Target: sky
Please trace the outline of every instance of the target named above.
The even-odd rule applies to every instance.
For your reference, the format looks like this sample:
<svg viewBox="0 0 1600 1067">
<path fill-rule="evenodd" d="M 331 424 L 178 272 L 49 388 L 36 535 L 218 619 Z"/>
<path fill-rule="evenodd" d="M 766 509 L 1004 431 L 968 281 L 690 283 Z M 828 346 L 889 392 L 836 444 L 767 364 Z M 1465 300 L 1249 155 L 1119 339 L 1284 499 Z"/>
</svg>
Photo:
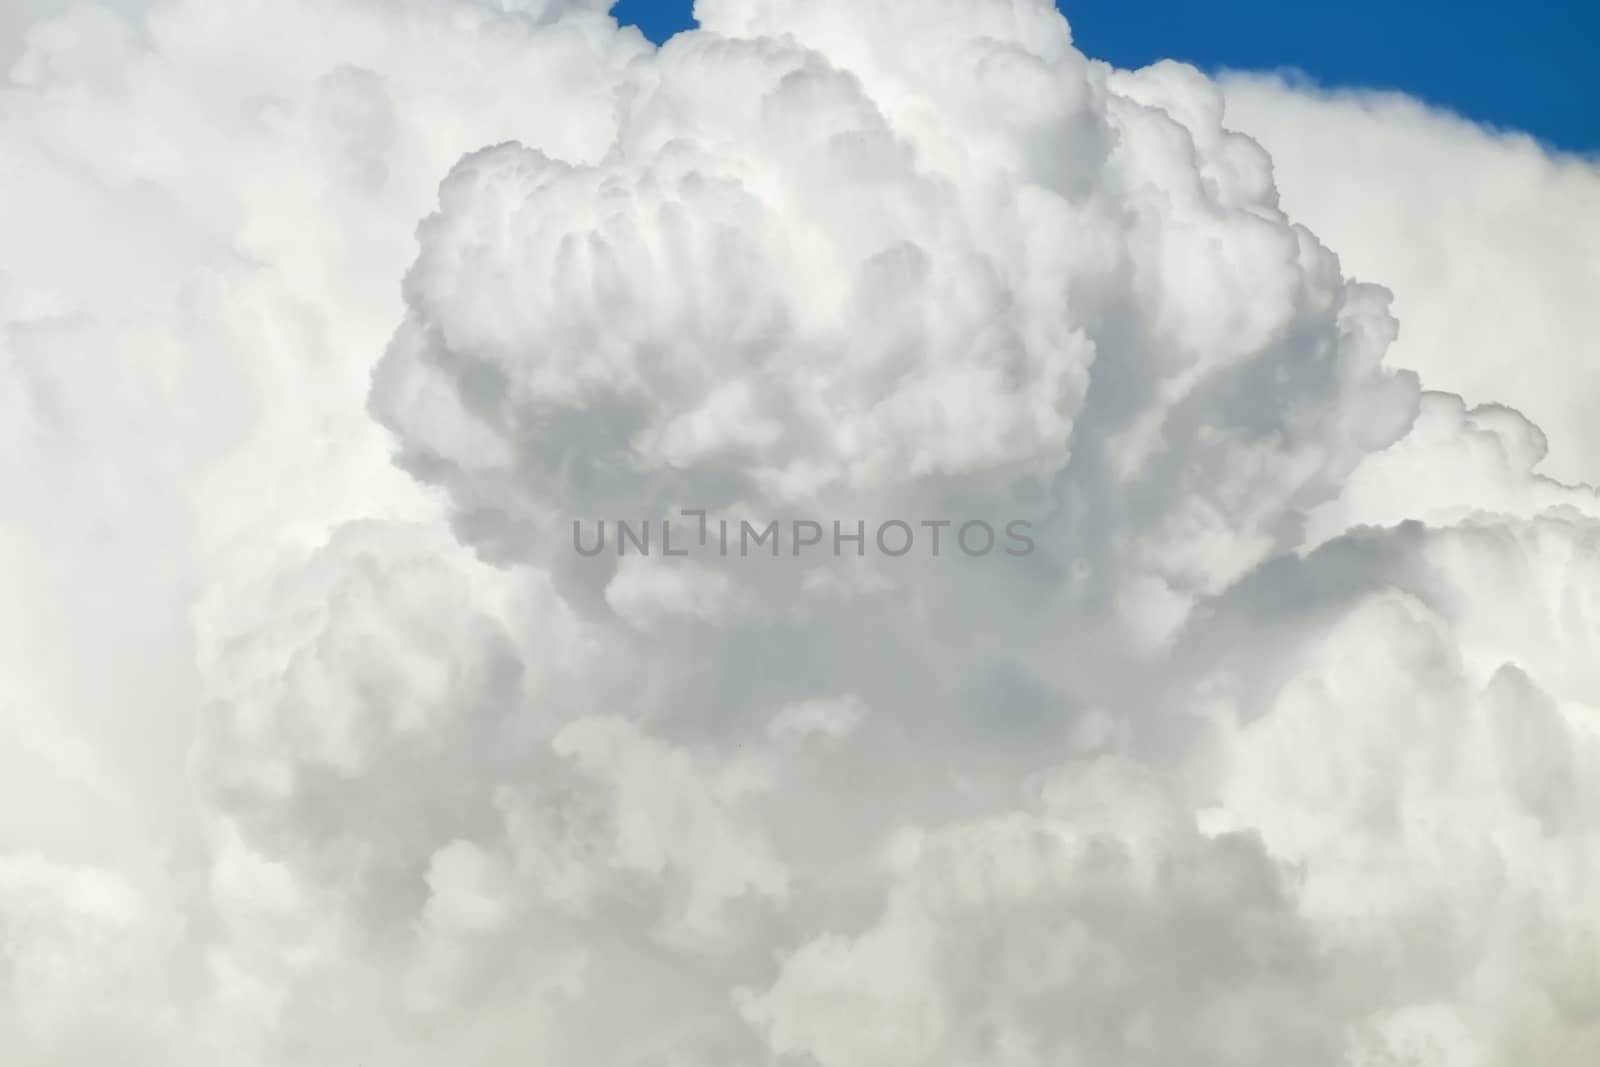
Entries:
<svg viewBox="0 0 1600 1067">
<path fill-rule="evenodd" d="M 1517 4 L 1476 0 L 1420 0 L 1399 4 L 1384 0 L 1354 0 L 1338 5 L 1260 0 L 1233 0 L 1225 4 L 1196 4 L 1189 0 L 1068 0 L 1060 4 L 1071 22 L 1079 49 L 1122 67 L 1141 67 L 1162 58 L 1182 59 L 1208 71 L 1298 69 L 1326 87 L 1396 89 L 1489 125 L 1524 131 L 1553 146 L 1589 155 L 1600 151 L 1600 4 L 1584 0 L 1537 0 Z M 692 24 L 692 0 L 620 0 L 613 13 L 657 42 Z"/>
</svg>

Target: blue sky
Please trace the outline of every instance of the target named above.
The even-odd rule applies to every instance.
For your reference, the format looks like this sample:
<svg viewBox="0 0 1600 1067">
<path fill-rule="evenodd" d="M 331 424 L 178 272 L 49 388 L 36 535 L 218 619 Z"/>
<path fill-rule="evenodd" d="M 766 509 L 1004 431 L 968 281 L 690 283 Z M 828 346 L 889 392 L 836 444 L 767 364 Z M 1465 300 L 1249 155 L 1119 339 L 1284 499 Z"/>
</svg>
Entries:
<svg viewBox="0 0 1600 1067">
<path fill-rule="evenodd" d="M 1250 69 L 1299 68 L 1324 85 L 1398 89 L 1492 125 L 1526 131 L 1557 147 L 1600 154 L 1600 0 L 1525 0 L 1521 3 L 1474 0 L 1343 0 L 1337 3 L 1289 0 L 1062 0 L 1082 50 L 1122 66 L 1139 66 L 1163 57 L 1180 58 L 1210 71 L 1224 67 Z M 620 0 L 613 12 L 657 41 L 691 25 L 691 0 Z"/>
</svg>

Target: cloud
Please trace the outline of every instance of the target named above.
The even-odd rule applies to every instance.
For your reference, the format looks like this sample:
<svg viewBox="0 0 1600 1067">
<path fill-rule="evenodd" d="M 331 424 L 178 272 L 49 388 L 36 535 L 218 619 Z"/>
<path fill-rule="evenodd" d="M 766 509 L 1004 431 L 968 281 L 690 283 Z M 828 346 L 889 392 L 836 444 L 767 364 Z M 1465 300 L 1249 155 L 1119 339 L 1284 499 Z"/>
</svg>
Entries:
<svg viewBox="0 0 1600 1067">
<path fill-rule="evenodd" d="M 1417 369 L 1430 386 L 1460 394 L 1474 404 L 1496 402 L 1512 406 L 1544 429 L 1551 449 L 1541 471 L 1562 481 L 1600 482 L 1594 459 L 1600 448 L 1591 414 L 1600 402 L 1600 315 L 1591 296 L 1600 286 L 1600 162 L 1550 150 L 1523 134 L 1491 130 L 1397 94 L 1325 91 L 1277 77 L 1236 73 L 1222 78 L 1229 123 L 1249 132 L 1271 152 L 1284 207 L 1337 249 L 1344 271 L 1393 289 L 1402 331 L 1390 354 L 1395 365 Z"/>
<path fill-rule="evenodd" d="M 31 209 L 1 211 L 0 558 L 17 592 L 0 611 L 6 754 L 0 758 L 0 1055 L 17 1064 L 576 1063 L 607 1067 L 1129 1064 L 1582 1064 L 1600 1047 L 1592 888 L 1599 859 L 1599 504 L 1541 460 L 1565 409 L 1475 395 L 1406 324 L 1462 298 L 1399 286 L 1398 307 L 1317 223 L 1318 195 L 1263 150 L 1236 94 L 1175 63 L 1127 73 L 1084 58 L 1044 0 L 700 3 L 701 28 L 656 51 L 594 3 L 166 1 L 134 17 L 82 7 L 33 34 L 0 110 L 5 178 Z M 686 507 L 717 521 L 1031 521 L 1035 553 L 721 557 L 710 538 L 683 557 L 575 553 L 571 520 L 664 520 Z M 1562 399 L 1584 369 L 1550 362 L 1528 398 Z M 1545 182 L 1556 165 L 1538 155 L 1495 190 Z M 1525 269 L 1566 269 L 1529 236 Z M 1558 326 L 1583 344 L 1582 307 Z M 1390 112 L 1361 112 L 1381 141 Z"/>
<path fill-rule="evenodd" d="M 1181 803 L 1142 770 L 1108 762 L 1069 765 L 1043 787 L 1036 808 L 946 825 L 901 843 L 880 918 L 857 936 L 824 933 L 789 956 L 771 990 L 744 1000 L 744 1010 L 775 1052 L 848 1067 L 887 1062 L 1043 1064 L 1065 1053 L 1110 1063 L 1275 1063 L 1288 1054 L 1307 1062 L 1338 1062 L 1343 1036 L 1363 1000 L 1338 962 L 1328 959 L 1296 911 L 1292 889 L 1281 870 L 1250 835 L 1203 836 Z"/>
</svg>

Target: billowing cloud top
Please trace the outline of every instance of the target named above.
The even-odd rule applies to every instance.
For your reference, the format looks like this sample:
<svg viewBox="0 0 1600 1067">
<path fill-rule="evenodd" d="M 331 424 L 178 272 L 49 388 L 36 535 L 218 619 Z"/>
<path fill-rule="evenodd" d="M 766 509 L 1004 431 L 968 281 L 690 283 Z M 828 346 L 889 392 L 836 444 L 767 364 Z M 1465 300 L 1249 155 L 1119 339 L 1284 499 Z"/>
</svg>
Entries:
<svg viewBox="0 0 1600 1067">
<path fill-rule="evenodd" d="M 1124 72 L 1084 57 L 1045 0 L 700 0 L 700 28 L 655 49 L 592 1 L 162 0 L 136 10 L 84 6 L 32 29 L 0 103 L 0 249 L 0 563 L 18 594 L 0 612 L 0 1059 L 21 1064 L 578 1064 L 595 1067 L 948 1067 L 1591 1064 L 1600 1038 L 1600 507 L 1560 395 L 1595 395 L 1591 367 L 1550 363 L 1525 390 L 1550 426 L 1476 391 L 1506 364 L 1401 340 L 1371 232 L 1323 226 L 1314 182 L 1284 187 L 1248 116 L 1300 160 L 1276 117 L 1336 105 L 1277 83 L 1214 83 L 1178 63 Z M 682 553 L 580 549 L 619 521 L 685 535 Z M 1483 138 L 1473 151 L 1535 153 L 1580 200 L 1600 184 L 1594 167 Z M 774 551 L 720 552 L 719 535 L 772 525 Z M 1030 550 L 969 552 L 967 527 L 1013 532 Z M 1395 120 L 1368 107 L 1348 120 L 1380 146 Z M 1437 323 L 1447 302 L 1416 283 L 1399 297 Z M 1365 180 L 1403 184 L 1406 168 L 1377 152 Z M 1360 236 L 1363 281 L 1328 247 Z M 899 523 L 919 548 L 900 555 L 877 538 Z M 1574 263 L 1600 245 L 1580 225 L 1567 238 Z M 1501 309 L 1461 306 L 1513 331 Z"/>
</svg>

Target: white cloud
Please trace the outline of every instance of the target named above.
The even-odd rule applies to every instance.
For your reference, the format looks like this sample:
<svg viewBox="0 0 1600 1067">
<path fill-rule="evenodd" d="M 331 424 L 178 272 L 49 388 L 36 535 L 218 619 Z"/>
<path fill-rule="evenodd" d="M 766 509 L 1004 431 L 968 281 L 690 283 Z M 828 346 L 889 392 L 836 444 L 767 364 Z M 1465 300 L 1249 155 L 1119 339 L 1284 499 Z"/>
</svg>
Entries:
<svg viewBox="0 0 1600 1067">
<path fill-rule="evenodd" d="M 83 8 L 35 35 L 0 106 L 0 272 L 0 560 L 11 595 L 0 612 L 0 1058 L 9 1064 L 572 1063 L 608 1067 L 1116 1064 L 1587 1065 L 1600 1047 L 1592 887 L 1600 882 L 1600 508 L 1593 493 L 1537 474 L 1590 368 L 1552 358 L 1520 395 L 1490 345 L 1452 362 L 1406 326 L 1465 299 L 1400 280 L 1397 323 L 1316 190 L 1245 137 L 1240 93 L 1263 92 L 1262 116 L 1342 107 L 1255 84 L 1221 90 L 1184 66 L 1123 73 L 1083 58 L 1045 0 L 701 0 L 701 31 L 656 52 L 589 3 L 166 0 L 138 22 Z M 1032 519 L 1039 551 L 1027 557 L 578 558 L 568 539 L 571 519 L 661 520 L 682 506 L 751 519 Z M 1509 243 L 1527 276 L 1582 267 L 1524 192 L 1564 167 L 1536 152 L 1486 185 L 1532 219 Z M 1365 145 L 1408 135 L 1429 167 L 1447 167 L 1438 118 L 1358 108 Z M 1556 301 L 1552 320 L 1504 315 L 1508 343 L 1583 349 L 1587 307 Z M 1473 221 L 1486 192 L 1420 225 L 1442 257 L 1503 240 Z M 1518 154 L 1463 131 L 1471 151 Z"/>
<path fill-rule="evenodd" d="M 1600 162 L 1549 150 L 1525 135 L 1490 130 L 1396 94 L 1321 91 L 1275 77 L 1234 74 L 1223 79 L 1229 123 L 1257 138 L 1272 155 L 1284 207 L 1337 250 L 1346 273 L 1390 287 L 1402 327 L 1390 360 L 1420 372 L 1428 385 L 1463 395 L 1474 404 L 1497 402 L 1510 405 L 1538 424 L 1549 437 L 1550 456 L 1540 470 L 1562 481 L 1600 483 L 1600 431 L 1594 415 L 1600 402 L 1600 240 Z"/>
</svg>

